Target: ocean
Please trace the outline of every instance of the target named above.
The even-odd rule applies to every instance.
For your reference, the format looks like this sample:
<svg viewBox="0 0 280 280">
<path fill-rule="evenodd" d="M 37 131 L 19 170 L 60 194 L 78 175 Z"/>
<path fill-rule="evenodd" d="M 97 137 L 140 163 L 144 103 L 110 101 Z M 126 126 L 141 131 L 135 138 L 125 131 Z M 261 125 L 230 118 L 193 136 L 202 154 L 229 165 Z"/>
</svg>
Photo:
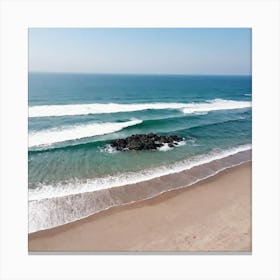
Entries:
<svg viewBox="0 0 280 280">
<path fill-rule="evenodd" d="M 29 130 L 28 159 L 29 217 L 29 233 L 74 221 L 112 206 L 130 202 L 149 197 L 150 193 L 144 189 L 145 182 L 201 166 L 200 176 L 187 174 L 190 184 L 215 174 L 221 170 L 251 160 L 252 110 L 251 106 L 252 90 L 252 76 L 212 76 L 178 75 L 128 75 L 94 74 L 29 73 Z M 109 144 L 112 139 L 122 138 L 135 134 L 152 133 L 163 135 L 177 135 L 185 138 L 176 148 L 165 146 L 155 151 L 130 151 L 120 152 L 113 149 Z M 126 193 L 130 192 L 129 198 L 121 198 L 120 190 Z M 144 190 L 135 198 L 132 193 L 136 193 L 138 186 Z M 152 190 L 153 196 L 164 191 L 158 187 L 158 191 Z M 123 185 L 133 184 L 124 191 Z"/>
</svg>

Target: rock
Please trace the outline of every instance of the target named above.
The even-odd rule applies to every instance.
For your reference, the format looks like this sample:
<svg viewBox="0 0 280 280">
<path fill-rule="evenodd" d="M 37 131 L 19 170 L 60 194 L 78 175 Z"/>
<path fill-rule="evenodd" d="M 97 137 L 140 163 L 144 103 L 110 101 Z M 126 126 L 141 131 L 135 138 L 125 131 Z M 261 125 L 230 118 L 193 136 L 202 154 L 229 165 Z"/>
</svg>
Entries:
<svg viewBox="0 0 280 280">
<path fill-rule="evenodd" d="M 130 150 L 141 150 L 145 147 L 144 146 L 143 142 L 136 138 L 135 139 L 131 139 L 133 140 L 128 141 L 127 148 Z"/>
<path fill-rule="evenodd" d="M 160 136 L 153 133 L 148 133 L 150 134 L 135 134 L 123 139 L 119 139 L 113 140 L 110 142 L 111 146 L 120 151 L 131 150 L 155 150 L 167 143 L 169 147 L 175 147 L 175 145 L 179 145 L 177 143 L 183 140 L 183 138 L 175 135 L 167 136 Z"/>
</svg>

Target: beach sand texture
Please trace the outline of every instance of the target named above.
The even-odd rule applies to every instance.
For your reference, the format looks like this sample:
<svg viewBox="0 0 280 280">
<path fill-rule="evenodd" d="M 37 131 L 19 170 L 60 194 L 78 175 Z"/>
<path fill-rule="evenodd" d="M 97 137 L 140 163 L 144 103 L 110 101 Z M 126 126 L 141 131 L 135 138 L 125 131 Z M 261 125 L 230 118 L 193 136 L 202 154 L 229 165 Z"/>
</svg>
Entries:
<svg viewBox="0 0 280 280">
<path fill-rule="evenodd" d="M 29 234 L 28 241 L 29 252 L 166 252 L 252 252 L 251 237 L 251 162 L 228 169 L 214 176 L 189 187 L 170 191 L 150 199 L 112 208 L 93 215 L 81 220 L 51 229 Z"/>
</svg>

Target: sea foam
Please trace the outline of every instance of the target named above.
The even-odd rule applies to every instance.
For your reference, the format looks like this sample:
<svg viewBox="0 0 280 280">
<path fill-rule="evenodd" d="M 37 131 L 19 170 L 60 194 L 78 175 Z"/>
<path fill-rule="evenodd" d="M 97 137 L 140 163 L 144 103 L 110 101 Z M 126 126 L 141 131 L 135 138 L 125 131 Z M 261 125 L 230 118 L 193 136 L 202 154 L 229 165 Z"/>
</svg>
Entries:
<svg viewBox="0 0 280 280">
<path fill-rule="evenodd" d="M 142 123 L 142 121 L 138 119 L 133 119 L 127 122 L 101 123 L 94 123 L 86 124 L 82 125 L 68 126 L 61 128 L 51 129 L 39 131 L 29 132 L 29 147 L 40 146 L 45 146 L 61 142 L 89 137 L 107 134 L 122 130 L 127 127 Z"/>
<path fill-rule="evenodd" d="M 105 188 L 102 185 L 94 191 L 91 187 L 81 190 L 79 184 L 73 185 L 79 192 L 68 195 L 70 189 L 64 189 L 65 195 L 54 197 L 47 197 L 40 199 L 38 195 L 36 200 L 33 194 L 29 191 L 31 200 L 29 200 L 29 233 L 54 227 L 72 222 L 115 206 L 128 204 L 136 201 L 145 200 L 171 190 L 183 188 L 215 175 L 225 169 L 242 164 L 251 160 L 251 152 L 248 144 L 238 147 L 218 152 L 214 151 L 206 155 L 201 155 L 180 163 L 182 165 L 172 165 L 173 169 L 164 168 L 152 169 L 147 174 L 139 173 L 133 174 L 133 178 L 130 176 L 121 178 L 123 184 L 119 187 Z M 112 177 L 110 183 L 117 184 L 121 182 Z M 148 182 L 138 180 L 147 180 L 149 177 L 156 180 Z M 184 172 L 175 177 L 171 173 Z M 136 185 L 128 185 L 134 182 L 140 182 Z M 49 190 L 53 196 L 53 190 Z M 155 178 L 160 175 L 164 177 Z"/>
<path fill-rule="evenodd" d="M 192 103 L 186 106 L 182 109 L 183 113 L 188 114 L 197 114 L 202 113 L 200 114 L 205 114 L 210 111 L 225 110 L 239 109 L 251 107 L 251 102 L 245 101 L 226 100 L 222 99 L 215 99 L 208 103 Z"/>
<path fill-rule="evenodd" d="M 128 112 L 141 111 L 151 109 L 155 110 L 170 109 L 174 109 L 181 110 L 185 113 L 206 112 L 217 110 L 237 109 L 251 107 L 251 102 L 245 101 L 226 100 L 220 99 L 214 99 L 207 102 L 199 103 L 151 103 L 127 104 L 109 103 L 84 104 L 62 105 L 51 105 L 33 106 L 29 107 L 29 117 L 49 117 L 68 116 L 111 113 Z"/>
<path fill-rule="evenodd" d="M 61 197 L 76 194 L 94 191 L 138 183 L 144 181 L 150 180 L 158 177 L 180 172 L 209 162 L 236 154 L 240 152 L 246 151 L 251 149 L 251 144 L 247 144 L 223 150 L 217 149 L 205 154 L 195 156 L 185 160 L 180 161 L 176 163 L 143 170 L 136 172 L 128 172 L 97 178 L 82 180 L 74 180 L 66 182 L 62 182 L 55 185 L 50 185 L 40 184 L 36 189 L 29 189 L 29 200 L 39 200 L 48 198 Z"/>
</svg>

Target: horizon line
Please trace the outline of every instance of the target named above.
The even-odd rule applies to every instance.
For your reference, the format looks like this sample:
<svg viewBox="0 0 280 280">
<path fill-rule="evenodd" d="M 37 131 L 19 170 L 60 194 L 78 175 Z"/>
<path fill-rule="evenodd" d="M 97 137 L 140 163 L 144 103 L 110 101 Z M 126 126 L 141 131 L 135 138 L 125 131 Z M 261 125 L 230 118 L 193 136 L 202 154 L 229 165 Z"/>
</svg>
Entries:
<svg viewBox="0 0 280 280">
<path fill-rule="evenodd" d="M 110 73 L 104 72 L 106 73 L 98 72 L 72 72 L 54 71 L 28 71 L 28 74 L 33 73 L 38 73 L 57 74 L 84 74 L 103 75 L 147 75 L 153 76 L 151 75 L 160 76 L 165 76 L 163 75 L 174 76 L 252 76 L 252 74 L 222 74 L 198 73 L 152 73 Z"/>
</svg>

